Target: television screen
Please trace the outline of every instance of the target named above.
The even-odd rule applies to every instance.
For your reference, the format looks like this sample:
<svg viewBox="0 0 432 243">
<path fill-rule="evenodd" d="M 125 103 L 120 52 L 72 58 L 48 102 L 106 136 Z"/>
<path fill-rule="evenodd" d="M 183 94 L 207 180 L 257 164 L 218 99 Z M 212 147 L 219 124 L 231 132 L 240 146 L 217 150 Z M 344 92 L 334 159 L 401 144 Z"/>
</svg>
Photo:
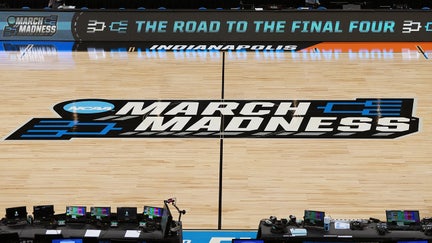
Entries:
<svg viewBox="0 0 432 243">
<path fill-rule="evenodd" d="M 54 216 L 54 206 L 52 205 L 41 205 L 37 206 L 33 206 L 33 211 L 34 219 L 37 220 L 49 220 L 53 218 Z"/>
<path fill-rule="evenodd" d="M 135 207 L 117 207 L 117 220 L 120 222 L 133 222 L 137 220 L 137 208 Z"/>
<path fill-rule="evenodd" d="M 83 240 L 81 239 L 54 239 L 53 238 L 52 243 L 83 243 Z"/>
<path fill-rule="evenodd" d="M 394 223 L 404 225 L 416 224 L 420 223 L 421 220 L 419 215 L 419 211 L 415 210 L 386 210 L 386 217 L 387 223 Z"/>
<path fill-rule="evenodd" d="M 73 219 L 82 218 L 86 216 L 86 207 L 84 206 L 67 206 L 66 209 L 66 216 Z"/>
<path fill-rule="evenodd" d="M 92 217 L 99 220 L 108 219 L 110 217 L 111 213 L 111 208 L 109 207 L 91 207 L 90 213 Z"/>
<path fill-rule="evenodd" d="M 144 216 L 148 216 L 147 217 L 152 219 L 157 218 L 161 218 L 163 213 L 163 208 L 157 207 L 148 206 L 144 206 L 144 210 L 143 212 Z"/>
<path fill-rule="evenodd" d="M 27 217 L 27 211 L 25 206 L 19 206 L 21 207 L 6 208 L 6 219 L 26 219 Z"/>
<path fill-rule="evenodd" d="M 307 226 L 313 226 L 324 227 L 324 222 L 325 212 L 320 211 L 306 210 L 305 209 L 304 216 L 304 225 Z"/>
<path fill-rule="evenodd" d="M 232 239 L 232 243 L 264 243 L 264 240 L 258 239 Z"/>
</svg>

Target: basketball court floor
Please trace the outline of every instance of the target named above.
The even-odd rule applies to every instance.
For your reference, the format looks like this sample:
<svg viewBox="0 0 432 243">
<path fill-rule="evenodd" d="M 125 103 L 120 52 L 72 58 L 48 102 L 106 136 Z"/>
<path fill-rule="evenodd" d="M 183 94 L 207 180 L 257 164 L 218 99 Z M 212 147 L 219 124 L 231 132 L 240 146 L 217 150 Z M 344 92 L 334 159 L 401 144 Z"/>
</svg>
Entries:
<svg viewBox="0 0 432 243">
<path fill-rule="evenodd" d="M 305 209 L 320 210 L 335 219 L 358 219 L 373 217 L 385 220 L 385 209 L 417 209 L 422 217 L 432 217 L 432 148 L 432 86 L 431 79 L 432 73 L 431 48 L 418 43 L 386 43 L 367 46 L 345 43 L 336 43 L 323 48 L 314 47 L 297 52 L 213 52 L 155 51 L 135 50 L 131 52 L 92 50 L 85 52 L 61 52 L 49 49 L 37 50 L 30 47 L 21 51 L 0 53 L 0 117 L 1 121 L 0 134 L 3 139 L 0 143 L 0 215 L 5 208 L 26 205 L 30 214 L 34 205 L 54 204 L 56 213 L 63 213 L 67 205 L 105 206 L 137 206 L 141 212 L 144 205 L 162 206 L 164 200 L 175 197 L 180 208 L 187 211 L 182 218 L 184 229 L 257 229 L 260 220 L 273 215 L 281 218 L 293 215 L 301 218 Z M 60 118 L 52 108 L 61 102 L 78 99 L 188 101 L 269 101 L 354 101 L 359 98 L 370 99 L 414 99 L 412 116 L 419 119 L 418 132 L 394 139 L 373 137 L 358 139 L 347 138 L 287 137 L 200 137 L 162 137 L 86 138 L 75 137 L 71 139 L 11 140 L 5 139 L 33 118 Z M 265 106 L 256 107 L 260 112 L 265 112 Z"/>
</svg>

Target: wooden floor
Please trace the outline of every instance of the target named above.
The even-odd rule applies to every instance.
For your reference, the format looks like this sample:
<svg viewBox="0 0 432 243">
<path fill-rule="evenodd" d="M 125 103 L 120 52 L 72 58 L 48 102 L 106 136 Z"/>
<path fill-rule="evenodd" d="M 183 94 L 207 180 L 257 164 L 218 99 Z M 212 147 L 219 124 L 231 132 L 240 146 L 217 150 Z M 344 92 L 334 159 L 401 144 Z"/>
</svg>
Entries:
<svg viewBox="0 0 432 243">
<path fill-rule="evenodd" d="M 432 217 L 432 107 L 432 61 L 419 54 L 393 53 L 388 55 L 349 53 L 283 53 L 227 52 L 225 56 L 224 79 L 222 75 L 223 54 L 218 52 L 192 53 L 179 52 L 89 53 L 85 52 L 23 53 L 0 53 L 0 117 L 1 121 L 0 136 L 5 138 L 32 118 L 57 118 L 52 106 L 65 100 L 94 98 L 130 100 L 178 99 L 182 100 L 221 99 L 222 93 L 225 99 L 249 100 L 327 100 L 377 97 L 386 98 L 415 98 L 414 116 L 420 119 L 419 133 L 397 139 L 263 139 L 225 138 L 221 152 L 220 139 L 154 138 L 124 139 L 73 139 L 65 141 L 30 141 L 0 140 L 0 214 L 8 207 L 26 205 L 31 213 L 33 205 L 54 204 L 57 213 L 63 213 L 66 205 L 109 206 L 138 206 L 141 212 L 144 205 L 161 206 L 164 199 L 176 197 L 178 206 L 188 212 L 182 218 L 185 229 L 217 229 L 220 222 L 222 229 L 256 229 L 260 219 L 270 216 L 287 217 L 291 214 L 301 218 L 305 209 L 322 210 L 334 218 L 377 218 L 385 220 L 385 209 L 418 209 L 422 217 Z M 221 222 L 217 220 L 221 200 Z M 223 162 L 223 174 L 219 172 L 221 158 Z M 223 179 L 220 187 L 219 176 Z"/>
</svg>

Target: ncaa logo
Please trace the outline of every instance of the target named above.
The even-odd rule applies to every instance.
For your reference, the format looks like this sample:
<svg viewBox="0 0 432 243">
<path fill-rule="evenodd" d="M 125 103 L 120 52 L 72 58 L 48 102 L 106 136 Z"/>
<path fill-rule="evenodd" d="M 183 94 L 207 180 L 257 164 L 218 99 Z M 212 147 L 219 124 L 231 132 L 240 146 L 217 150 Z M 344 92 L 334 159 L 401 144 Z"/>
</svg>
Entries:
<svg viewBox="0 0 432 243">
<path fill-rule="evenodd" d="M 64 110 L 71 113 L 86 114 L 93 114 L 106 112 L 112 110 L 114 107 L 114 105 L 108 102 L 100 101 L 96 101 L 90 100 L 88 101 L 79 101 L 67 104 L 63 107 Z"/>
</svg>

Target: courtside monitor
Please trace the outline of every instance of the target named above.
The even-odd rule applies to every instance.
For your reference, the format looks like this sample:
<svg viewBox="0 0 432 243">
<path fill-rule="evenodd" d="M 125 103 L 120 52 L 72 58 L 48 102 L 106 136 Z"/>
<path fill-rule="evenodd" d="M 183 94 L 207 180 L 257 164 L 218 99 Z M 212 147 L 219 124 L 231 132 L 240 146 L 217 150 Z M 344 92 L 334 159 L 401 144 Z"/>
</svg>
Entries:
<svg viewBox="0 0 432 243">
<path fill-rule="evenodd" d="M 167 203 L 164 203 L 163 212 L 162 210 L 161 225 L 162 233 L 164 237 L 168 236 L 171 229 L 171 226 L 173 222 L 173 220 L 171 212 Z"/>
<path fill-rule="evenodd" d="M 232 243 L 264 243 L 264 240 L 260 239 L 232 239 Z"/>
<path fill-rule="evenodd" d="M 421 220 L 420 218 L 419 211 L 417 210 L 386 210 L 386 216 L 387 224 L 389 224 L 401 226 L 415 225 L 420 224 Z"/>
<path fill-rule="evenodd" d="M 163 213 L 163 208 L 157 207 L 148 206 L 144 206 L 143 215 L 148 218 L 153 219 L 157 219 L 162 217 Z"/>
<path fill-rule="evenodd" d="M 86 217 L 86 206 L 67 206 L 66 209 L 66 215 L 68 219 L 82 219 Z"/>
<path fill-rule="evenodd" d="M 137 221 L 137 208 L 135 207 L 117 207 L 117 220 L 120 222 L 133 222 Z"/>
<path fill-rule="evenodd" d="M 306 210 L 304 212 L 304 226 L 311 226 L 320 227 L 324 227 L 324 222 L 325 212 L 320 211 Z"/>
<path fill-rule="evenodd" d="M 105 221 L 103 220 L 109 220 L 111 213 L 111 207 L 91 207 L 90 211 L 90 215 L 93 219 Z"/>
<path fill-rule="evenodd" d="M 54 206 L 52 205 L 40 205 L 38 206 L 33 206 L 33 211 L 34 219 L 37 220 L 50 220 L 54 218 Z"/>
<path fill-rule="evenodd" d="M 25 206 L 19 206 L 21 207 L 6 208 L 6 219 L 13 220 L 22 220 L 27 218 L 27 211 Z"/>
</svg>

